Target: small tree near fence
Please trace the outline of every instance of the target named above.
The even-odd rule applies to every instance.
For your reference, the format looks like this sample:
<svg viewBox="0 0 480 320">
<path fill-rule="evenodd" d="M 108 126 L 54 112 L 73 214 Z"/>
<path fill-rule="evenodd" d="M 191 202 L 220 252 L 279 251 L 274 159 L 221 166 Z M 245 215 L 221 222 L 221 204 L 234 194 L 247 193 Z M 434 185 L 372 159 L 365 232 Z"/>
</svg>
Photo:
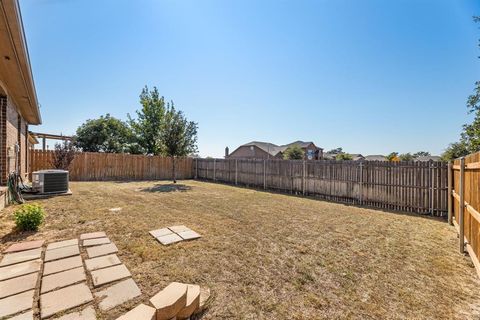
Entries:
<svg viewBox="0 0 480 320">
<path fill-rule="evenodd" d="M 304 158 L 304 152 L 298 145 L 294 145 L 289 147 L 284 151 L 283 158 L 286 160 L 300 160 Z"/>
<path fill-rule="evenodd" d="M 72 142 L 65 141 L 62 143 L 56 143 L 55 146 L 53 156 L 50 164 L 53 168 L 57 169 L 68 170 L 71 164 L 75 157 L 76 150 Z"/>
<path fill-rule="evenodd" d="M 187 120 L 181 111 L 177 111 L 174 106 L 173 102 L 167 105 L 165 116 L 160 135 L 160 144 L 162 147 L 163 154 L 172 158 L 172 179 L 175 184 L 176 182 L 176 157 L 182 157 L 187 156 L 197 151 L 197 123 Z"/>
</svg>

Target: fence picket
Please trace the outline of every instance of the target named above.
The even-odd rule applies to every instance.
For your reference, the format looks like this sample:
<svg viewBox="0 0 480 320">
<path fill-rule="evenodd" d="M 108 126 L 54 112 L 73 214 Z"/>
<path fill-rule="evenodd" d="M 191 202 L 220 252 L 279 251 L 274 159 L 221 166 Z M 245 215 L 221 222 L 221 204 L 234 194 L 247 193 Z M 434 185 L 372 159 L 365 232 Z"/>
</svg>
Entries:
<svg viewBox="0 0 480 320">
<path fill-rule="evenodd" d="M 221 176 L 223 182 L 242 185 L 264 189 L 276 190 L 289 193 L 310 195 L 326 200 L 365 205 L 384 209 L 413 212 L 441 216 L 446 216 L 448 209 L 447 193 L 448 189 L 447 176 L 449 164 L 441 162 L 392 162 L 370 161 L 365 162 L 349 161 L 306 161 L 269 159 L 265 160 L 235 159 L 235 164 L 231 166 L 225 164 L 233 160 L 223 159 L 214 159 L 216 180 Z M 208 172 L 208 166 L 212 159 L 197 159 L 198 173 L 198 179 L 212 180 L 212 176 Z"/>
</svg>

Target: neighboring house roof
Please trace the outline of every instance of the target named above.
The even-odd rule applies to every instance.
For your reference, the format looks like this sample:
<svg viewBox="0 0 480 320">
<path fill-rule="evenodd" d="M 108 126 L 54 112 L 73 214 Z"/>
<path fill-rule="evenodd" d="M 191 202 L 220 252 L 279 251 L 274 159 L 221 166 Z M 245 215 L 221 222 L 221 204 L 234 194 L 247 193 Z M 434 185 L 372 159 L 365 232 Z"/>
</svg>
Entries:
<svg viewBox="0 0 480 320">
<path fill-rule="evenodd" d="M 0 93 L 7 96 L 12 99 L 22 117 L 30 124 L 41 124 L 41 118 L 29 57 L 27 46 L 18 0 L 2 0 L 0 3 L 0 56 L 2 60 L 0 64 Z"/>
<path fill-rule="evenodd" d="M 288 144 L 283 145 L 282 147 L 286 147 L 285 149 L 289 147 L 294 145 L 298 145 L 301 148 L 306 148 L 310 146 L 311 144 L 316 145 L 312 142 L 310 141 L 306 141 L 308 142 L 298 140 L 298 141 L 293 142 Z M 319 149 L 321 149 L 320 147 Z"/>
<path fill-rule="evenodd" d="M 388 160 L 385 156 L 381 155 L 368 155 L 364 157 L 364 160 L 369 161 L 388 161 Z"/>
<path fill-rule="evenodd" d="M 355 161 L 362 160 L 364 159 L 364 156 L 361 154 L 348 154 L 353 158 L 351 159 Z"/>
<path fill-rule="evenodd" d="M 324 159 L 329 160 L 333 160 L 337 158 L 335 157 L 339 154 L 331 153 L 324 153 L 323 156 Z"/>
<path fill-rule="evenodd" d="M 441 161 L 441 157 L 439 156 L 419 156 L 414 159 L 414 161 Z"/>
<path fill-rule="evenodd" d="M 296 141 L 291 143 L 279 146 L 272 143 L 257 141 L 253 141 L 248 143 L 247 143 L 240 146 L 240 147 L 249 146 L 255 146 L 259 148 L 273 156 L 276 156 L 278 153 L 283 152 L 289 147 L 294 146 L 292 145 L 297 145 L 301 148 L 306 148 L 312 144 L 316 145 L 312 142 Z M 319 149 L 323 150 L 323 149 L 316 147 Z M 236 151 L 235 149 L 232 153 Z"/>
<path fill-rule="evenodd" d="M 254 141 L 241 145 L 241 147 L 244 146 L 255 146 L 259 148 L 273 156 L 274 156 L 279 152 L 285 150 L 281 148 L 281 147 L 271 143 L 265 142 L 255 141 Z M 235 152 L 234 150 L 232 153 Z"/>
</svg>

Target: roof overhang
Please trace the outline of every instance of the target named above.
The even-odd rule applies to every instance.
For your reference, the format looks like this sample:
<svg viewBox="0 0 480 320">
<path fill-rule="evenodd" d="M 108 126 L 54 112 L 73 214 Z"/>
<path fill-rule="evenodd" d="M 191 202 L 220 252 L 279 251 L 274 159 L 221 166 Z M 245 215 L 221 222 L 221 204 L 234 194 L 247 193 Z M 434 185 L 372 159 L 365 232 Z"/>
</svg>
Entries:
<svg viewBox="0 0 480 320">
<path fill-rule="evenodd" d="M 28 136 L 28 140 L 30 144 L 34 145 L 39 143 L 38 139 L 33 135 L 29 132 Z"/>
<path fill-rule="evenodd" d="M 2 93 L 8 95 L 13 101 L 17 107 L 19 112 L 28 124 L 41 124 L 41 118 L 28 52 L 18 0 L 0 0 L 0 80 Z"/>
</svg>

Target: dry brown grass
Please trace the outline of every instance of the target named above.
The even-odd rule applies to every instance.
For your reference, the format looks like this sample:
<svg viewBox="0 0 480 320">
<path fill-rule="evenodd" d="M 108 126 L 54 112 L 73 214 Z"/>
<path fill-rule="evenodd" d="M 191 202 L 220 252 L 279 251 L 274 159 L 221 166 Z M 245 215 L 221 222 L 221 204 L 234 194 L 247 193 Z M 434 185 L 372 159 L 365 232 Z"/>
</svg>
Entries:
<svg viewBox="0 0 480 320">
<path fill-rule="evenodd" d="M 454 319 L 479 318 L 478 278 L 470 260 L 458 253 L 457 236 L 453 228 L 442 220 L 365 209 L 309 199 L 194 181 L 179 181 L 186 186 L 183 191 L 171 191 L 166 182 L 88 182 L 70 184 L 75 195 L 39 201 L 48 211 L 46 223 L 36 235 L 15 234 L 11 216 L 14 206 L 4 210 L 1 219 L 2 250 L 13 241 L 26 238 L 67 239 L 84 232 L 104 230 L 120 249 L 119 256 L 131 271 L 143 294 L 140 298 L 103 316 L 111 320 L 140 301 L 145 302 L 172 280 L 210 286 L 216 297 L 203 319 L 339 319 Z M 161 246 L 148 234 L 149 230 L 183 223 L 203 235 L 202 239 L 168 246 Z M 122 207 L 121 212 L 109 212 L 112 207 Z"/>
</svg>

